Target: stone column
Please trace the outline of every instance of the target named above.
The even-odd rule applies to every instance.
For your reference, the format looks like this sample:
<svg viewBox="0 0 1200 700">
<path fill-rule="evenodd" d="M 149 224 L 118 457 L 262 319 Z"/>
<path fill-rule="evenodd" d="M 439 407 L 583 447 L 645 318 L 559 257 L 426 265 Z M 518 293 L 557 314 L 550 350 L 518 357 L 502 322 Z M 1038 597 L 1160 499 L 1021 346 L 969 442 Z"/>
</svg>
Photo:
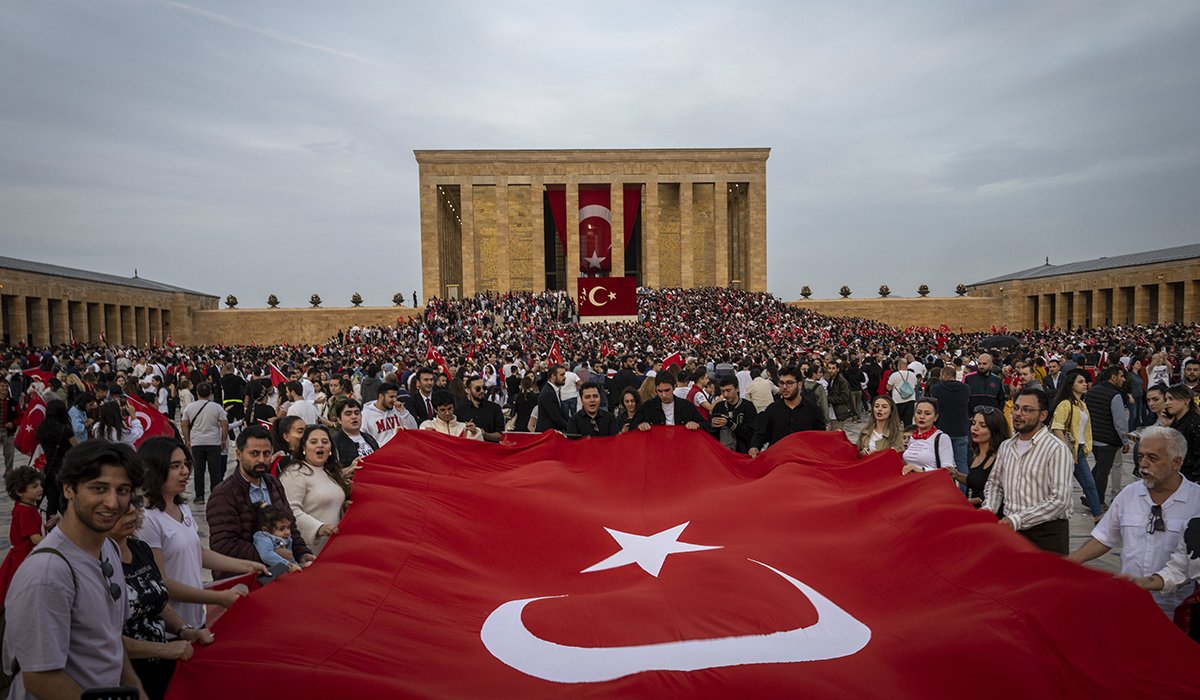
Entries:
<svg viewBox="0 0 1200 700">
<path fill-rule="evenodd" d="M 1126 294 L 1126 288 L 1122 287 L 1115 287 L 1113 290 L 1113 317 L 1111 320 L 1114 325 L 1125 325 L 1129 311 Z"/>
<path fill-rule="evenodd" d="M 103 304 L 104 323 L 103 328 L 105 335 L 105 341 L 110 344 L 119 344 L 121 332 L 120 306 L 111 304 Z"/>
<path fill-rule="evenodd" d="M 1183 322 L 1188 324 L 1200 321 L 1200 280 L 1189 280 L 1184 282 Z"/>
<path fill-rule="evenodd" d="M 124 345 L 137 345 L 137 338 L 134 309 L 131 305 L 119 305 L 120 331 L 120 338 L 119 342 Z"/>
<path fill-rule="evenodd" d="M 714 183 L 714 231 L 715 285 L 719 287 L 727 287 L 730 278 L 729 269 L 729 227 L 728 216 L 729 182 L 719 179 Z"/>
<path fill-rule="evenodd" d="M 766 228 L 766 202 L 765 179 L 759 178 L 749 183 L 749 283 L 746 287 L 751 291 L 764 293 L 767 289 Z"/>
<path fill-rule="evenodd" d="M 475 224 L 473 194 L 473 185 L 466 181 L 461 188 L 461 228 L 462 288 L 459 295 L 464 298 L 475 294 L 478 288 L 478 248 Z"/>
<path fill-rule="evenodd" d="M 1022 327 L 1029 329 L 1036 329 L 1038 324 L 1037 313 L 1038 297 L 1035 295 L 1028 295 L 1026 299 L 1023 317 Z"/>
<path fill-rule="evenodd" d="M 48 299 L 44 297 L 39 297 L 34 299 L 33 308 L 33 314 L 30 320 L 31 332 L 33 336 L 33 344 L 39 346 L 45 346 L 50 344 L 50 319 Z"/>
<path fill-rule="evenodd" d="M 148 309 L 142 305 L 134 308 L 137 337 L 139 345 L 146 346 L 150 345 L 152 341 L 149 324 Z"/>
<path fill-rule="evenodd" d="M 91 302 L 87 302 L 84 304 L 86 316 L 87 335 L 81 338 L 87 342 L 98 342 L 100 333 L 105 329 L 104 323 L 103 304 Z"/>
<path fill-rule="evenodd" d="M 1148 322 L 1150 314 L 1149 296 L 1148 289 L 1144 286 L 1139 284 L 1134 286 L 1134 316 L 1133 320 L 1134 324 L 1144 324 Z"/>
<path fill-rule="evenodd" d="M 502 176 L 497 180 L 496 191 L 496 235 L 503 247 L 497 261 L 497 284 L 499 293 L 512 290 L 511 279 L 511 252 L 514 248 L 513 242 L 510 237 L 510 228 L 508 214 L 508 180 L 507 176 Z"/>
<path fill-rule="evenodd" d="M 53 316 L 51 319 L 51 343 L 69 343 L 71 336 L 71 330 L 69 311 L 69 301 L 64 299 L 55 301 Z"/>
<path fill-rule="evenodd" d="M 70 301 L 68 311 L 71 333 L 77 342 L 82 343 L 90 342 L 89 332 L 88 304 L 84 302 Z"/>
<path fill-rule="evenodd" d="M 686 178 L 682 178 L 679 184 L 680 238 L 679 244 L 681 269 L 680 274 L 681 286 L 686 289 L 694 287 L 695 279 L 695 237 L 693 225 L 693 189 L 691 181 Z"/>
<path fill-rule="evenodd" d="M 1055 293 L 1055 325 L 1062 329 L 1067 329 L 1069 319 L 1068 310 L 1068 305 L 1065 293 Z"/>
<path fill-rule="evenodd" d="M 1175 298 L 1173 286 L 1171 284 L 1163 282 L 1158 284 L 1158 323 L 1163 324 L 1174 322 L 1174 316 Z"/>
<path fill-rule="evenodd" d="M 29 328 L 27 313 L 27 298 L 23 294 L 10 297 L 11 308 L 10 319 L 11 327 L 9 330 L 10 338 L 13 344 L 28 342 Z"/>
<path fill-rule="evenodd" d="M 161 328 L 161 322 L 160 310 L 157 308 L 147 308 L 147 314 L 150 340 L 152 344 L 164 345 L 164 340 Z"/>
<path fill-rule="evenodd" d="M 577 297 L 578 289 L 578 280 L 580 276 L 580 248 L 581 244 L 580 233 L 579 204 L 578 190 L 579 186 L 577 177 L 569 177 L 566 186 L 566 204 L 565 225 L 567 229 L 567 247 L 564 258 L 566 283 L 566 289 L 573 300 Z"/>
<path fill-rule="evenodd" d="M 0 295 L 0 342 L 4 342 L 4 336 L 7 331 L 7 327 L 4 320 L 5 316 L 4 310 L 8 307 L 9 301 L 9 297 L 6 295 Z M 7 344 L 15 345 L 15 342 Z"/>
<path fill-rule="evenodd" d="M 658 183 L 657 179 L 648 179 L 644 186 L 644 190 L 642 200 L 643 204 L 642 229 L 642 244 L 643 286 L 657 288 L 661 286 L 659 246 L 659 202 Z"/>
<path fill-rule="evenodd" d="M 535 281 L 534 290 L 546 289 L 546 273 L 545 264 L 546 256 L 545 239 L 544 200 L 545 186 L 543 180 L 535 177 L 531 179 L 530 196 L 530 211 L 532 220 L 533 262 L 534 268 L 543 272 Z"/>
<path fill-rule="evenodd" d="M 611 259 L 611 270 L 610 275 L 614 277 L 622 277 L 625 273 L 624 215 L 624 188 L 623 179 L 619 178 L 610 185 L 611 219 L 611 234 L 612 238 Z"/>
<path fill-rule="evenodd" d="M 1102 327 L 1106 325 L 1106 312 L 1109 306 L 1109 302 L 1112 296 L 1112 290 L 1108 289 L 1094 289 L 1092 292 L 1092 304 L 1091 327 Z"/>
<path fill-rule="evenodd" d="M 440 206 L 437 185 L 422 181 L 419 191 L 422 275 L 421 286 L 424 301 L 433 296 L 443 297 L 444 291 L 441 287 L 441 267 L 444 263 L 441 259 L 441 244 L 438 220 L 438 210 Z M 404 293 L 407 289 L 396 290 Z"/>
<path fill-rule="evenodd" d="M 1071 292 L 1073 298 L 1072 319 L 1074 328 L 1083 328 L 1087 326 L 1088 318 L 1087 313 L 1086 296 L 1084 292 L 1080 291 Z"/>
</svg>

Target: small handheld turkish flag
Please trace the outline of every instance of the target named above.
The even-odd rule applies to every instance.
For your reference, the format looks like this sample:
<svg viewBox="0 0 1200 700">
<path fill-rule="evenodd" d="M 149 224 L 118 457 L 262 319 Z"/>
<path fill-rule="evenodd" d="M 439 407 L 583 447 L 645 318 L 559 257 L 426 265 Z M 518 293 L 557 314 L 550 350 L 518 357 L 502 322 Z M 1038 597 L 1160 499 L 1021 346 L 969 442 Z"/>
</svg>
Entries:
<svg viewBox="0 0 1200 700">
<path fill-rule="evenodd" d="M 13 440 L 14 447 L 22 453 L 31 456 L 38 445 L 36 437 L 36 431 L 46 414 L 46 403 L 38 393 L 31 393 L 29 401 Z"/>
<path fill-rule="evenodd" d="M 285 385 L 288 381 L 287 376 L 282 371 L 278 369 L 274 363 L 269 363 L 270 377 L 271 384 L 275 387 L 278 387 L 281 383 Z"/>
<path fill-rule="evenodd" d="M 1170 623 L 1144 590 L 1046 553 L 968 504 L 945 473 L 902 475 L 900 455 L 889 450 L 861 460 L 842 433 L 799 433 L 780 440 L 754 461 L 724 448 L 705 433 L 672 426 L 588 440 L 586 451 L 551 431 L 499 446 L 422 431 L 400 431 L 355 477 L 354 503 L 315 564 L 301 574 L 289 574 L 231 607 L 216 625 L 217 644 L 202 646 L 174 672 L 169 697 L 174 700 L 228 696 L 235 677 L 238 697 L 607 698 L 951 698 L 970 693 L 985 698 L 1196 697 L 1193 675 L 1200 649 Z M 354 595 L 329 595 L 353 581 Z M 886 588 L 873 584 L 886 571 Z"/>
<path fill-rule="evenodd" d="M 557 340 L 553 341 L 551 346 L 547 353 L 547 361 L 553 365 L 563 365 L 564 361 L 563 356 L 559 347 Z"/>
<path fill-rule="evenodd" d="M 435 363 L 448 378 L 453 379 L 453 376 L 443 355 L 435 349 L 431 341 L 427 341 L 427 360 Z"/>
<path fill-rule="evenodd" d="M 668 369 L 673 366 L 683 367 L 685 363 L 684 359 L 680 352 L 677 351 L 663 359 L 663 366 L 662 364 L 664 370 Z"/>
</svg>

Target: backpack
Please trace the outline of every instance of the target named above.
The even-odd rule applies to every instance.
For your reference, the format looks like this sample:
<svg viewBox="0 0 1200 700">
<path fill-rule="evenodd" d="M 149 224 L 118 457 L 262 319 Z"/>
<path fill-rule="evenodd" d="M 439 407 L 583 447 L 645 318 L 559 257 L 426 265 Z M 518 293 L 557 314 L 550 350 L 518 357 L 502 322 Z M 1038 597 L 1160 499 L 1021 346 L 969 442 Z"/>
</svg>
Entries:
<svg viewBox="0 0 1200 700">
<path fill-rule="evenodd" d="M 901 399 L 906 400 L 913 398 L 915 395 L 915 387 L 901 373 L 902 383 L 897 388 L 897 392 Z M 911 375 L 913 373 L 907 372 Z"/>
<path fill-rule="evenodd" d="M 815 390 L 817 385 L 814 384 L 812 387 L 805 386 L 806 382 L 802 382 L 801 389 L 802 401 L 811 403 L 819 407 L 819 400 Z"/>
</svg>

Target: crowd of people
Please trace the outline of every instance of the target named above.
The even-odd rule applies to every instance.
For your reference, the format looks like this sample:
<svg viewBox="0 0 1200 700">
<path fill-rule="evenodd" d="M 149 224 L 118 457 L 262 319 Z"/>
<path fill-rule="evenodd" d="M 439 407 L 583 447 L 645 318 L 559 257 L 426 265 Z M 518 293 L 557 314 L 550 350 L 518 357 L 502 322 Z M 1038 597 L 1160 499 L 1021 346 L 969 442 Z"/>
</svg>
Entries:
<svg viewBox="0 0 1200 700">
<path fill-rule="evenodd" d="M 361 461 L 405 430 L 429 430 L 464 439 L 499 443 L 510 433 L 554 430 L 572 439 L 601 438 L 666 424 L 704 433 L 731 450 L 753 458 L 795 432 L 848 429 L 864 459 L 888 450 L 900 454 L 902 478 L 951 478 L 962 490 L 965 507 L 981 508 L 1036 545 L 1083 563 L 1120 546 L 1122 574 L 1149 591 L 1168 614 L 1185 599 L 1200 568 L 1189 552 L 1200 552 L 1200 363 L 1195 360 L 1200 328 L 1175 325 L 969 333 L 949 327 L 898 329 L 872 320 L 825 317 L 762 293 L 706 288 L 639 290 L 638 318 L 624 322 L 580 323 L 572 299 L 563 292 L 486 294 L 455 300 L 431 299 L 423 314 L 390 327 L 353 327 L 311 346 L 114 347 L 83 344 L 42 348 L 0 346 L 0 412 L 6 489 L 14 504 L 10 550 L 0 571 L 0 599 L 5 601 L 4 667 L 20 697 L 91 687 L 129 685 L 161 698 L 176 663 L 214 639 L 206 627 L 205 606 L 232 606 L 245 591 L 205 589 L 204 569 L 217 578 L 251 573 L 267 580 L 304 571 L 338 533 Z M 175 435 L 147 436 L 130 396 L 169 418 Z M 1094 518 L 1095 527 L 1083 548 L 1069 552 L 1068 517 L 1078 508 Z M 22 429 L 34 432 L 30 459 L 17 459 L 14 440 Z M 209 545 L 202 544 L 192 506 L 205 508 Z M 1084 496 L 1072 503 L 1073 481 Z"/>
</svg>

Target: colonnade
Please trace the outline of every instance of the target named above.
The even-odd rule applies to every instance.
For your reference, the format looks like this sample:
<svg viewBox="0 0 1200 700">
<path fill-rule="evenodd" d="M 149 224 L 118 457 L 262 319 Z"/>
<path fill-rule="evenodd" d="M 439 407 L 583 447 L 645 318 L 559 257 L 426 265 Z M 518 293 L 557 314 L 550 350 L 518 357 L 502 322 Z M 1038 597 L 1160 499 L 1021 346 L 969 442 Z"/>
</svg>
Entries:
<svg viewBox="0 0 1200 700">
<path fill-rule="evenodd" d="M 23 342 L 38 346 L 64 344 L 72 342 L 98 342 L 103 339 L 109 343 L 125 345 L 138 345 L 163 344 L 171 332 L 171 310 L 166 308 L 129 304 L 84 301 L 67 298 L 52 298 L 21 295 L 0 295 L 0 335 L 10 344 Z"/>
</svg>

